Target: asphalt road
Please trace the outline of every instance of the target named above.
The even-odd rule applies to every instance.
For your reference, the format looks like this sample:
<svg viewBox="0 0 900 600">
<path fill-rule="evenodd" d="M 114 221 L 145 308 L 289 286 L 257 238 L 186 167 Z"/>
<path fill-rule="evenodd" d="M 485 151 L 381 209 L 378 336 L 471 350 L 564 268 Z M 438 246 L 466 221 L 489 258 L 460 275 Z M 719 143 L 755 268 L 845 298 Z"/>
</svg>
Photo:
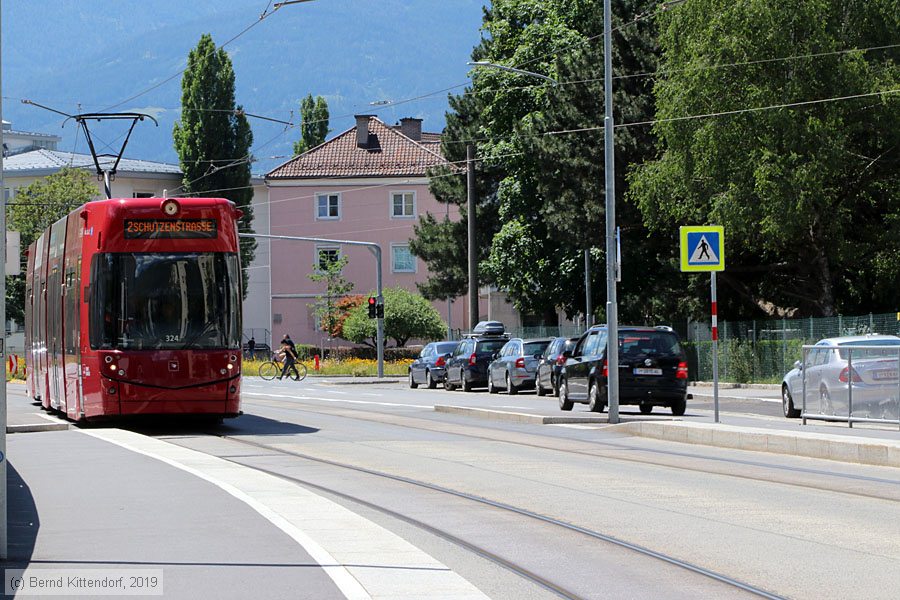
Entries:
<svg viewBox="0 0 900 600">
<path fill-rule="evenodd" d="M 289 478 L 368 517 L 427 551 L 493 598 L 553 598 L 552 586 L 580 598 L 739 597 L 748 593 L 687 569 L 559 526 L 550 518 L 662 554 L 780 596 L 796 598 L 894 598 L 900 583 L 900 523 L 896 518 L 900 493 L 900 475 L 896 470 L 769 454 L 760 454 L 626 437 L 607 431 L 604 425 L 537 426 L 502 423 L 435 413 L 434 404 L 467 404 L 496 409 L 559 414 L 554 400 L 527 394 L 512 396 L 407 388 L 404 384 L 344 385 L 309 379 L 301 383 L 245 381 L 244 415 L 211 432 L 145 428 L 144 433 Z M 727 415 L 741 414 L 777 425 L 788 420 L 771 417 L 773 402 L 720 398 Z M 700 398 L 690 404 L 686 419 L 709 419 L 708 402 Z M 459 494 L 468 494 L 503 505 L 485 505 Z M 623 406 L 623 416 L 639 416 L 638 410 Z"/>
</svg>

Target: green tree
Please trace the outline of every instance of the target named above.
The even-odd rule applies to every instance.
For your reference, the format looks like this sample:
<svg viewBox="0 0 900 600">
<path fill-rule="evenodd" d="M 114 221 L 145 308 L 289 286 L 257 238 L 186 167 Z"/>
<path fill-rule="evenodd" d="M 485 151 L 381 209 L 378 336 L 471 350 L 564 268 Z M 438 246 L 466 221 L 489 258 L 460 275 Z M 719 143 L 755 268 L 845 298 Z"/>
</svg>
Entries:
<svg viewBox="0 0 900 600">
<path fill-rule="evenodd" d="M 399 287 L 383 289 L 384 303 L 384 320 L 385 338 L 393 339 L 397 347 L 403 347 L 410 339 L 433 340 L 442 339 L 446 333 L 447 327 L 437 311 L 424 297 Z M 368 318 L 368 306 L 364 304 L 352 310 L 343 325 L 344 338 L 355 343 L 376 347 L 376 320 Z M 375 296 L 374 291 L 369 294 Z"/>
<path fill-rule="evenodd" d="M 91 174 L 83 170 L 64 168 L 59 171 L 18 190 L 14 201 L 8 207 L 8 226 L 10 230 L 19 231 L 23 256 L 29 245 L 35 241 L 46 228 L 76 208 L 90 201 L 99 191 Z M 24 322 L 24 285 L 25 277 L 24 273 L 18 276 L 7 276 L 6 314 L 8 319 Z"/>
<path fill-rule="evenodd" d="M 253 196 L 250 166 L 252 159 L 250 152 L 253 137 L 250 126 L 241 106 L 235 104 L 235 76 L 231 61 L 224 49 L 216 47 L 210 34 L 203 34 L 196 48 L 190 50 L 187 67 L 182 78 L 182 107 L 181 118 L 174 126 L 173 137 L 184 178 L 183 190 L 189 195 L 211 195 L 229 199 L 244 212 L 239 225 L 241 233 L 252 233 L 253 210 L 251 205 Z M 247 293 L 248 268 L 254 257 L 257 244 L 254 238 L 239 238 L 245 298 Z"/>
<path fill-rule="evenodd" d="M 330 337 L 338 337 L 349 308 L 340 302 L 352 291 L 354 284 L 346 280 L 343 275 L 343 270 L 349 261 L 349 257 L 343 256 L 332 260 L 323 260 L 324 264 L 314 265 L 314 271 L 307 276 L 310 280 L 316 282 L 325 282 L 326 290 L 324 295 L 317 296 L 314 305 L 314 313 L 320 321 L 322 331 L 326 332 Z"/>
<path fill-rule="evenodd" d="M 478 246 L 481 284 L 492 280 L 508 293 L 518 309 L 552 323 L 558 306 L 571 314 L 584 309 L 584 249 L 591 247 L 595 264 L 601 264 L 604 256 L 603 137 L 602 70 L 602 3 L 582 1 L 497 0 L 484 13 L 485 36 L 471 58 L 520 67 L 559 80 L 555 86 L 531 76 L 483 68 L 474 73 L 473 86 L 452 101 L 443 143 L 445 155 L 454 162 L 465 158 L 465 140 L 477 140 L 479 161 Z M 465 224 L 421 217 L 411 249 L 428 263 L 433 276 L 422 290 L 429 298 L 442 298 L 435 292 L 452 288 L 457 294 L 466 291 Z M 636 0 L 626 0 L 615 5 L 616 32 L 614 40 L 616 66 L 627 72 L 654 70 L 657 55 L 651 18 L 624 26 L 647 7 Z M 648 79 L 625 79 L 615 87 L 616 110 L 643 121 L 653 116 Z M 627 164 L 654 155 L 652 138 L 647 131 L 617 136 L 618 194 L 623 194 Z M 465 205 L 465 179 L 434 172 L 430 187 L 439 200 Z M 645 257 L 649 241 L 636 210 L 618 215 L 635 240 L 634 256 Z M 593 283 L 596 305 L 604 293 L 604 268 L 595 268 Z M 585 131 L 545 137 L 544 132 L 577 129 Z"/>
<path fill-rule="evenodd" d="M 326 100 L 321 95 L 315 98 L 310 94 L 301 101 L 300 106 L 301 123 L 300 127 L 301 133 L 301 139 L 294 143 L 294 154 L 299 155 L 323 143 L 329 132 L 329 112 Z"/>
<path fill-rule="evenodd" d="M 719 275 L 722 312 L 734 315 L 832 315 L 841 312 L 895 310 L 900 277 L 900 203 L 900 96 L 880 93 L 900 87 L 897 48 L 855 50 L 896 44 L 900 21 L 897 0 L 798 0 L 794 2 L 692 0 L 668 12 L 660 26 L 666 76 L 657 78 L 655 90 L 660 121 L 654 126 L 663 146 L 661 156 L 633 172 L 631 193 L 652 230 L 668 236 L 679 225 L 714 223 L 725 227 L 727 269 Z M 852 99 L 745 112 L 752 109 L 866 94 L 875 94 Z M 716 117 L 684 119 L 689 116 L 733 112 Z"/>
</svg>

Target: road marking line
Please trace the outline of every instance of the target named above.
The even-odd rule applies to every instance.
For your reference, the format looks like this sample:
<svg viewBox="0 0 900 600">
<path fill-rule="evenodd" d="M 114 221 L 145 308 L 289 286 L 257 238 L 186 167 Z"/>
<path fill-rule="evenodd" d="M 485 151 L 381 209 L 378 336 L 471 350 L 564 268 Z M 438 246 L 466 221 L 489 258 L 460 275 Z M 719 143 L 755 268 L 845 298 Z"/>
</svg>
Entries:
<svg viewBox="0 0 900 600">
<path fill-rule="evenodd" d="M 340 505 L 301 486 L 255 469 L 161 440 L 118 429 L 77 431 L 158 460 L 205 480 L 245 503 L 301 545 L 329 576 L 348 600 L 412 597 L 425 599 L 451 597 L 472 600 L 487 600 L 487 596 L 445 565 L 399 536 Z"/>
<path fill-rule="evenodd" d="M 346 399 L 342 398 L 326 398 L 302 395 L 294 395 L 266 394 L 254 392 L 249 392 L 245 395 L 259 397 L 288 399 L 307 400 L 312 400 L 335 403 L 336 402 L 356 404 L 400 407 L 411 408 L 430 408 L 431 406 L 411 404 L 407 404 Z"/>
</svg>

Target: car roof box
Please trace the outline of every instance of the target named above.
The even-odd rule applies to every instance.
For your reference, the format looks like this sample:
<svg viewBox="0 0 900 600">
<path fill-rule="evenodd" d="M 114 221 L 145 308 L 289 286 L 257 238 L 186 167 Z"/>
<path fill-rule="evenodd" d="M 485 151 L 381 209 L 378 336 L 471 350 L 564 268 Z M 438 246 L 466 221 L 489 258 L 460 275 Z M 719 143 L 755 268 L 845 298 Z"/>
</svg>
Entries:
<svg viewBox="0 0 900 600">
<path fill-rule="evenodd" d="M 500 321 L 481 321 L 473 328 L 473 334 L 478 335 L 503 335 L 505 332 L 505 326 Z"/>
</svg>

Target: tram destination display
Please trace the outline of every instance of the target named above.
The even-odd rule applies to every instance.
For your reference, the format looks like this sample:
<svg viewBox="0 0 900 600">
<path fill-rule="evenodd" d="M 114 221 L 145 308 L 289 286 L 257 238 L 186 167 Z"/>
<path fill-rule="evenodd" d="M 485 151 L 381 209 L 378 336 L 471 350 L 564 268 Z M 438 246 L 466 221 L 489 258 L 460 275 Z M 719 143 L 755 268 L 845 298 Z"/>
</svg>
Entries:
<svg viewBox="0 0 900 600">
<path fill-rule="evenodd" d="M 195 238 L 208 239 L 217 238 L 217 224 L 215 219 L 124 219 L 124 238 L 129 239 L 159 239 L 163 238 L 184 239 L 191 239 Z"/>
</svg>

